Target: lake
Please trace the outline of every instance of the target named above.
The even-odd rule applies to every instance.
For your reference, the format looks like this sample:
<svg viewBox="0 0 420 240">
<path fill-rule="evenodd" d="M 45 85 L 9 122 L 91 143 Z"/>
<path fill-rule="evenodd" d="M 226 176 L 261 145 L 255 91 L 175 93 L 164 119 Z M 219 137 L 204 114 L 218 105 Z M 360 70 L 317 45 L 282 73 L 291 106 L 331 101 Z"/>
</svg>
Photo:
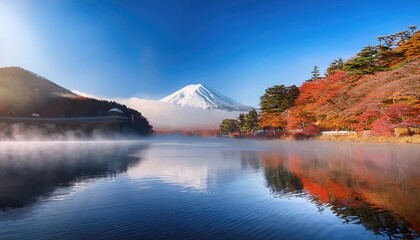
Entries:
<svg viewBox="0 0 420 240">
<path fill-rule="evenodd" d="M 419 145 L 366 144 L 354 143 L 270 141 L 165 136 L 126 141 L 20 142 L 0 142 L 0 239 L 401 239 L 415 239 L 420 237 L 420 149 Z"/>
</svg>

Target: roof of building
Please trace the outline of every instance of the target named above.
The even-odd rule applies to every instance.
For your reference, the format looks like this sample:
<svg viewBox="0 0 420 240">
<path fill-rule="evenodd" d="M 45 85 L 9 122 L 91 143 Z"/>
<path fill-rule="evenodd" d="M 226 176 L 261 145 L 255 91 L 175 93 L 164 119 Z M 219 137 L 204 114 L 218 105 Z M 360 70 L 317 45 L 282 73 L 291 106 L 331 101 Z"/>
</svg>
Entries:
<svg viewBox="0 0 420 240">
<path fill-rule="evenodd" d="M 123 114 L 123 111 L 121 109 L 117 108 L 113 108 L 109 110 L 108 113 L 116 113 Z"/>
</svg>

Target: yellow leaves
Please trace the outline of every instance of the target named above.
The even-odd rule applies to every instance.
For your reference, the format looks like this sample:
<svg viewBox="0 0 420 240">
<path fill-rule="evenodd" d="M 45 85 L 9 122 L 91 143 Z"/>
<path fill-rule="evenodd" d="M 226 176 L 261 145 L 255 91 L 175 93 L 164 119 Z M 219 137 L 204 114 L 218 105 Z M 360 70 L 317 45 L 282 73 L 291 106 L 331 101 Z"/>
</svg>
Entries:
<svg viewBox="0 0 420 240">
<path fill-rule="evenodd" d="M 411 60 L 417 57 L 420 57 L 420 32 L 417 32 L 406 42 L 402 44 L 398 47 L 395 50 L 398 52 L 403 53 L 406 59 L 407 60 Z"/>
</svg>

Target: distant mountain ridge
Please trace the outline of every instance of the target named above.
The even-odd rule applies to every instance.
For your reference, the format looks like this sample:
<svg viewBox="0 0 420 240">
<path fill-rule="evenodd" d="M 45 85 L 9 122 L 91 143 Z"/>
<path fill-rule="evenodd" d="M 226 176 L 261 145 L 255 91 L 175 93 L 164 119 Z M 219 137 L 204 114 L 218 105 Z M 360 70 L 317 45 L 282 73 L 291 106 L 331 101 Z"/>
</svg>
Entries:
<svg viewBox="0 0 420 240">
<path fill-rule="evenodd" d="M 158 101 L 163 102 L 171 103 L 179 105 L 183 107 L 185 106 L 204 109 L 215 109 L 229 111 L 250 111 L 252 107 L 242 104 L 224 95 L 209 87 L 202 84 L 193 84 L 185 87 L 171 94 L 166 97 Z"/>
</svg>

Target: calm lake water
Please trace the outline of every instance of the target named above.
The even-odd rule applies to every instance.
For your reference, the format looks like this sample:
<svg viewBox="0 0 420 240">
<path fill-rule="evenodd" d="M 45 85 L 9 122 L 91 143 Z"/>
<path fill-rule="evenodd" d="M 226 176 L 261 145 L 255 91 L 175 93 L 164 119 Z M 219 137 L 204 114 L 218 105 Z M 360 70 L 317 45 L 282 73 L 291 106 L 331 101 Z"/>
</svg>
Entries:
<svg viewBox="0 0 420 240">
<path fill-rule="evenodd" d="M 157 137 L 134 141 L 60 142 L 0 142 L 0 239 L 222 239 L 415 239 L 419 237 L 420 227 L 420 147 L 416 145 L 357 144 L 344 143 L 264 141 L 183 137 Z"/>
</svg>

